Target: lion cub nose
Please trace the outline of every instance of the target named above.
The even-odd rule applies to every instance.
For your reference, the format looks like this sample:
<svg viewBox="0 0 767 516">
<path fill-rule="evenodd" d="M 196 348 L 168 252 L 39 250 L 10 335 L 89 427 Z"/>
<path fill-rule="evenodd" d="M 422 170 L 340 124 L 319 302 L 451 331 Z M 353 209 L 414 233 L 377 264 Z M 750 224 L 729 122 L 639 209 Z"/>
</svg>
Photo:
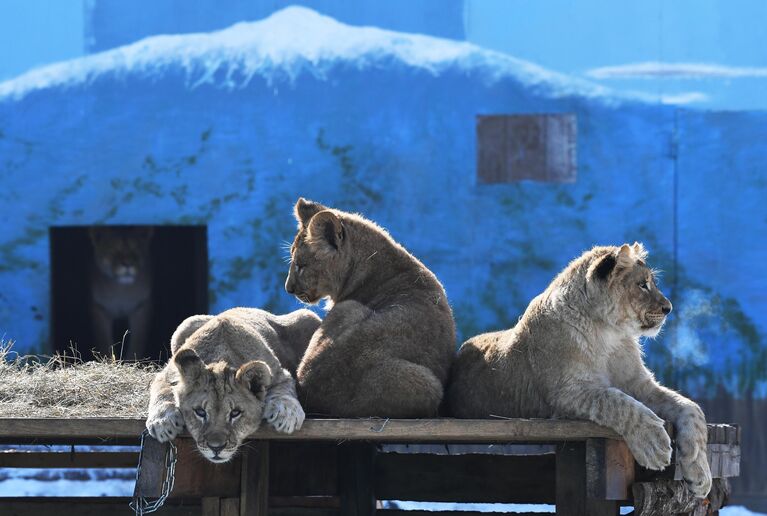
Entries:
<svg viewBox="0 0 767 516">
<path fill-rule="evenodd" d="M 669 303 L 663 306 L 662 308 L 662 312 L 666 315 L 668 315 L 672 310 L 672 306 L 670 302 Z"/>
<path fill-rule="evenodd" d="M 217 455 L 224 449 L 225 445 L 225 443 L 220 445 L 211 443 L 212 442 L 208 442 L 208 447 L 213 451 L 215 455 Z"/>
</svg>

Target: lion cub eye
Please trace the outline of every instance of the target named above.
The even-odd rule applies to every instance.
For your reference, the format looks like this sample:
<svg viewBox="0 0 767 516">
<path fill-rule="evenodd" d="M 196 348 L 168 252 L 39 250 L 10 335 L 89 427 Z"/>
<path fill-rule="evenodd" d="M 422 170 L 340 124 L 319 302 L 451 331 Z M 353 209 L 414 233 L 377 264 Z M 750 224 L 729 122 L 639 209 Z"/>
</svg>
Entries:
<svg viewBox="0 0 767 516">
<path fill-rule="evenodd" d="M 639 282 L 638 284 L 642 289 L 648 291 L 650 290 L 649 281 Z"/>
<path fill-rule="evenodd" d="M 230 419 L 233 420 L 237 418 L 242 414 L 241 410 L 237 409 L 235 409 L 230 412 Z"/>
<path fill-rule="evenodd" d="M 294 264 L 294 267 L 296 274 L 301 275 L 304 269 L 304 266 L 301 266 L 297 264 Z"/>
<path fill-rule="evenodd" d="M 205 419 L 207 414 L 205 410 L 203 408 L 199 407 L 194 409 L 194 412 L 199 418 L 204 419 Z"/>
</svg>

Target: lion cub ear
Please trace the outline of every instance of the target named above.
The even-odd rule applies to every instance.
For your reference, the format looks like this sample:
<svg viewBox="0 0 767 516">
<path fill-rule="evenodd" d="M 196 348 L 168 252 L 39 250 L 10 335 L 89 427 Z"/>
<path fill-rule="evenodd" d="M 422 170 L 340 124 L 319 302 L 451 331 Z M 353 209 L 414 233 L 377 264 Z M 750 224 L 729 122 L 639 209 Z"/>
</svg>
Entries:
<svg viewBox="0 0 767 516">
<path fill-rule="evenodd" d="M 296 202 L 294 209 L 294 214 L 300 229 L 307 225 L 312 217 L 319 212 L 328 209 L 320 203 L 313 202 L 302 197 Z"/>
<path fill-rule="evenodd" d="M 619 268 L 629 268 L 633 266 L 636 262 L 637 258 L 633 248 L 627 244 L 623 244 L 618 251 L 616 257 L 616 266 Z"/>
<path fill-rule="evenodd" d="M 311 244 L 320 246 L 325 248 L 325 250 L 333 252 L 338 250 L 343 241 L 345 236 L 343 226 L 339 218 L 332 211 L 326 210 L 320 212 L 313 216 L 309 223 L 307 230 L 307 242 Z"/>
<path fill-rule="evenodd" d="M 180 374 L 183 381 L 188 382 L 193 382 L 200 376 L 205 368 L 205 365 L 197 353 L 192 348 L 186 348 L 178 351 L 173 357 L 173 361 Z"/>
<path fill-rule="evenodd" d="M 272 374 L 270 368 L 265 362 L 258 360 L 254 360 L 243 365 L 236 371 L 235 380 L 246 383 L 251 391 L 254 393 L 259 400 L 263 401 L 265 397 L 266 392 L 272 381 Z"/>
</svg>

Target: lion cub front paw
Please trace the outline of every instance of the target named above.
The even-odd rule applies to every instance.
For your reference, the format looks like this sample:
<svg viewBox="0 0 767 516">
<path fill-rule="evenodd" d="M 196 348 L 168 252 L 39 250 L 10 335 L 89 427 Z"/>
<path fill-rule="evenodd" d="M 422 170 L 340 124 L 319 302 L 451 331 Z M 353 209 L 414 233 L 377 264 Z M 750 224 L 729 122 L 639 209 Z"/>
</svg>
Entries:
<svg viewBox="0 0 767 516">
<path fill-rule="evenodd" d="M 146 422 L 146 427 L 152 437 L 161 442 L 165 442 L 170 441 L 180 434 L 184 427 L 184 422 L 183 417 L 179 409 L 173 405 L 154 412 L 150 414 Z"/>
<path fill-rule="evenodd" d="M 661 470 L 670 465 L 672 452 L 671 441 L 669 436 L 664 427 L 663 421 L 659 418 L 652 418 L 648 417 L 643 419 L 637 427 L 631 430 L 625 437 L 628 445 L 637 462 L 645 468 L 653 470 Z"/>
<path fill-rule="evenodd" d="M 285 395 L 281 395 L 267 398 L 266 405 L 264 411 L 263 418 L 277 431 L 290 434 L 301 428 L 305 418 L 305 414 L 299 402 L 296 398 Z"/>
<path fill-rule="evenodd" d="M 710 491 L 712 483 L 712 477 L 707 458 L 706 447 L 706 435 L 689 428 L 681 428 L 678 434 L 677 441 L 677 461 L 681 469 L 683 478 L 686 482 L 691 492 L 698 498 L 705 498 Z"/>
</svg>

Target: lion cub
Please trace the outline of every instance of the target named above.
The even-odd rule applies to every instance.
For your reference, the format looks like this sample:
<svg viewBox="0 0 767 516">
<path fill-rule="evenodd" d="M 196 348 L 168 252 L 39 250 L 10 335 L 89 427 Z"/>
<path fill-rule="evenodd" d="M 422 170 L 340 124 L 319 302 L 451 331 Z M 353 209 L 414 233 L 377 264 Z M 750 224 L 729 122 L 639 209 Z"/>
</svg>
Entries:
<svg viewBox="0 0 767 516">
<path fill-rule="evenodd" d="M 212 462 L 225 462 L 231 459 L 245 438 L 259 428 L 262 417 L 278 431 L 290 433 L 300 428 L 304 420 L 304 413 L 296 396 L 294 378 L 283 366 L 296 363 L 320 323 L 319 317 L 307 310 L 300 310 L 280 317 L 258 309 L 234 308 L 216 316 L 200 315 L 191 317 L 182 322 L 171 338 L 172 359 L 153 381 L 146 426 L 152 436 L 162 442 L 174 439 L 186 426 L 202 455 Z"/>
<path fill-rule="evenodd" d="M 322 298 L 329 298 L 333 305 L 313 337 L 296 373 L 301 399 L 308 411 L 321 414 L 348 417 L 374 416 L 404 418 L 430 417 L 437 414 L 455 347 L 455 333 L 453 317 L 442 285 L 426 267 L 397 243 L 381 228 L 358 215 L 329 208 L 300 198 L 294 207 L 299 229 L 291 249 L 291 264 L 285 288 L 305 303 L 316 303 Z"/>
<path fill-rule="evenodd" d="M 637 461 L 649 469 L 660 470 L 669 465 L 672 451 L 669 436 L 665 431 L 663 417 L 676 426 L 677 458 L 692 492 L 703 498 L 711 488 L 711 476 L 706 456 L 707 434 L 705 416 L 697 404 L 675 392 L 658 384 L 643 362 L 639 338 L 658 334 L 673 306 L 656 286 L 652 272 L 645 263 L 646 252 L 640 243 L 618 247 L 596 247 L 570 263 L 554 280 L 546 290 L 532 301 L 516 326 L 509 330 L 476 336 L 464 343 L 454 364 L 447 399 L 452 415 L 465 418 L 497 416 L 583 418 L 611 428 L 623 436 Z"/>
</svg>

